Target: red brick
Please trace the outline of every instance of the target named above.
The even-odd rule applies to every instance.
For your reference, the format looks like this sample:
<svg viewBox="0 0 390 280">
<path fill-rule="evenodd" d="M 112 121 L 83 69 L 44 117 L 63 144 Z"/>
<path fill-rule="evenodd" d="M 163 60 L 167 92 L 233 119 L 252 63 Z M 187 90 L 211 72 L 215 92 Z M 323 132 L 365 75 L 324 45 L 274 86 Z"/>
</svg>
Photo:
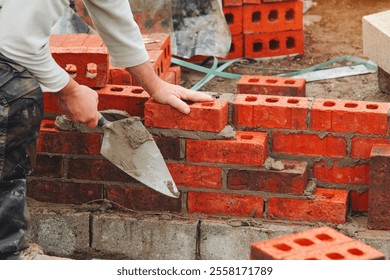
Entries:
<svg viewBox="0 0 390 280">
<path fill-rule="evenodd" d="M 67 69 L 72 65 L 72 68 L 77 70 L 73 77 L 78 83 L 95 88 L 103 87 L 105 85 L 108 75 L 108 53 L 106 47 L 102 46 L 101 42 L 96 34 L 57 34 L 51 36 L 50 44 L 51 48 L 51 52 L 54 59 L 62 68 Z M 96 72 L 87 72 L 91 67 L 88 65 L 94 65 Z M 63 40 L 54 39 L 59 36 L 63 36 L 67 38 Z M 95 47 L 91 44 L 95 42 Z M 86 46 L 83 43 L 87 41 Z M 73 71 L 69 74 L 73 75 Z"/>
<path fill-rule="evenodd" d="M 98 109 L 101 110 L 115 109 L 124 111 L 128 112 L 132 116 L 138 116 L 142 118 L 144 115 L 144 105 L 150 98 L 149 94 L 144 90 L 140 87 L 134 86 L 112 85 L 108 85 L 98 90 L 99 100 Z"/>
<path fill-rule="evenodd" d="M 232 35 L 231 38 L 231 45 L 228 54 L 223 58 L 219 58 L 221 59 L 232 60 L 238 58 L 242 58 L 244 55 L 244 41 L 242 33 L 237 35 Z"/>
<path fill-rule="evenodd" d="M 170 67 L 164 74 L 163 72 L 162 79 L 172 84 L 180 85 L 181 83 L 181 70 L 180 66 L 172 66 L 174 67 Z"/>
<path fill-rule="evenodd" d="M 273 219 L 296 220 L 302 221 L 330 223 L 339 224 L 343 224 L 346 222 L 347 206 L 348 191 L 340 190 L 317 188 L 314 194 L 315 198 L 310 200 L 303 198 L 293 198 L 271 197 L 268 201 L 268 218 Z"/>
<path fill-rule="evenodd" d="M 129 72 L 125 69 L 127 68 L 116 67 L 110 66 L 109 69 L 109 73 L 108 77 L 107 84 L 116 85 L 122 85 L 129 86 L 133 85 L 133 79 Z"/>
<path fill-rule="evenodd" d="M 295 30 L 293 31 L 284 31 L 264 33 L 246 34 L 244 36 L 244 56 L 250 58 L 254 58 L 271 57 L 289 55 L 304 54 L 304 35 L 303 30 Z"/>
<path fill-rule="evenodd" d="M 140 187 L 124 186 L 110 186 L 106 188 L 107 198 L 108 199 L 126 208 L 135 210 L 152 211 L 166 211 L 181 212 L 181 198 L 172 198 L 159 193 L 152 189 Z"/>
<path fill-rule="evenodd" d="M 374 144 L 390 144 L 390 139 L 386 138 L 370 138 L 366 137 L 354 136 L 352 139 L 351 156 L 352 158 L 369 159 L 371 155 L 371 151 Z"/>
<path fill-rule="evenodd" d="M 178 138 L 174 138 L 158 136 L 154 136 L 154 139 L 160 151 L 164 158 L 165 159 L 179 160 L 181 159 L 180 154 L 181 149 L 180 144 L 180 139 Z"/>
<path fill-rule="evenodd" d="M 95 183 L 80 183 L 57 180 L 54 181 L 50 180 L 46 181 L 42 179 L 31 179 L 28 183 L 28 196 L 36 200 L 44 202 L 64 204 L 73 204 L 80 205 L 88 202 L 94 200 L 103 198 L 103 185 Z"/>
<path fill-rule="evenodd" d="M 244 34 L 256 33 L 275 32 L 281 31 L 302 30 L 303 28 L 303 3 L 300 1 L 296 1 L 290 2 L 271 4 L 243 5 L 243 26 Z"/>
<path fill-rule="evenodd" d="M 163 72 L 167 71 L 168 69 L 171 65 L 171 59 L 172 55 L 171 50 L 171 38 L 169 34 L 167 33 L 150 33 L 148 34 L 143 34 L 146 49 L 149 51 L 154 50 L 162 50 L 163 52 L 162 61 L 163 59 Z"/>
<path fill-rule="evenodd" d="M 308 181 L 307 163 L 303 162 L 298 162 L 286 160 L 282 161 L 285 169 L 279 171 L 275 170 L 269 170 L 265 168 L 257 170 L 243 170 L 235 169 L 229 170 L 228 177 L 228 188 L 234 190 L 264 191 L 269 192 L 280 193 L 303 194 Z"/>
<path fill-rule="evenodd" d="M 263 215 L 264 202 L 262 198 L 258 196 L 254 196 L 233 194 L 228 194 L 204 192 L 188 192 L 188 213 L 201 213 L 215 215 L 230 215 L 247 217 L 251 216 L 259 218 Z"/>
<path fill-rule="evenodd" d="M 58 102 L 58 98 L 56 94 L 54 93 L 45 92 L 43 95 L 44 99 L 44 112 L 47 113 L 61 114 L 61 110 L 59 105 Z"/>
<path fill-rule="evenodd" d="M 269 76 L 243 75 L 240 80 L 237 81 L 237 92 L 240 94 L 253 94 L 270 95 L 287 96 L 304 97 L 306 96 L 305 91 L 306 82 L 305 79 L 299 78 L 292 78 Z"/>
<path fill-rule="evenodd" d="M 263 1 L 261 0 L 242 0 L 243 2 L 243 4 L 259 4 Z"/>
<path fill-rule="evenodd" d="M 313 176 L 319 180 L 325 182 L 345 184 L 369 184 L 369 178 L 370 168 L 368 164 L 357 164 L 349 166 L 343 166 L 337 161 L 330 162 L 328 163 L 324 161 L 319 161 L 314 164 L 313 169 Z"/>
<path fill-rule="evenodd" d="M 187 164 L 175 163 L 167 163 L 168 167 L 173 179 L 177 185 L 181 186 L 197 188 L 216 189 L 222 189 L 222 169 L 212 166 L 200 166 Z"/>
<path fill-rule="evenodd" d="M 191 162 L 206 162 L 228 164 L 234 164 L 254 166 L 262 166 L 267 156 L 267 134 L 262 132 L 246 132 L 238 131 L 236 134 L 236 139 L 226 140 L 186 140 L 186 150 L 187 160 Z"/>
<path fill-rule="evenodd" d="M 283 153 L 304 155 L 311 156 L 345 157 L 346 155 L 347 146 L 346 141 L 343 137 L 339 137 L 330 135 L 323 137 L 313 134 L 303 134 L 305 133 L 298 134 L 277 132 L 273 134 L 273 152 L 278 153 Z"/>
<path fill-rule="evenodd" d="M 150 61 L 155 72 L 158 76 L 161 76 L 163 72 L 168 69 L 170 65 L 165 65 L 164 56 L 164 51 L 160 50 L 149 50 L 148 53 L 149 57 L 149 61 Z"/>
<path fill-rule="evenodd" d="M 113 164 L 107 160 L 103 159 L 79 158 L 69 159 L 68 166 L 67 178 L 71 179 L 75 179 L 95 181 L 127 182 L 135 181 L 132 177 L 127 174 Z"/>
<path fill-rule="evenodd" d="M 243 5 L 243 0 L 223 0 L 223 7 L 241 6 Z"/>
<path fill-rule="evenodd" d="M 310 252 L 331 246 L 336 246 L 353 240 L 349 237 L 329 227 L 319 227 L 296 233 L 254 243 L 251 246 L 250 260 L 277 260 L 288 259 L 296 255 L 300 255 L 303 251 Z"/>
<path fill-rule="evenodd" d="M 309 111 L 309 101 L 305 98 L 294 97 L 272 96 L 250 95 L 238 94 L 233 102 L 234 110 L 233 114 L 234 118 L 233 124 L 237 126 L 253 127 L 276 128 L 292 129 L 303 130 L 307 129 L 307 125 L 306 121 Z"/>
<path fill-rule="evenodd" d="M 315 130 L 337 132 L 367 134 L 386 135 L 388 124 L 388 112 L 390 108 L 390 104 L 384 103 L 361 101 L 340 100 L 330 99 L 316 99 L 311 110 L 311 128 Z"/>
<path fill-rule="evenodd" d="M 150 99 L 145 105 L 145 126 L 180 129 L 187 130 L 194 130 L 216 132 L 222 131 L 228 123 L 228 104 L 226 101 L 200 102 L 194 103 L 190 105 L 191 112 L 187 115 L 183 114 L 176 109 L 168 105 L 160 104 Z"/>
<path fill-rule="evenodd" d="M 63 131 L 58 130 L 54 125 L 54 121 L 48 120 L 44 120 L 41 125 L 41 130 L 40 134 L 38 138 L 37 151 L 43 153 L 75 154 L 96 155 L 100 154 L 100 151 L 102 136 L 100 133 L 83 133 Z"/>
<path fill-rule="evenodd" d="M 230 6 L 228 7 L 224 7 L 223 10 L 226 22 L 228 25 L 230 32 L 231 35 L 238 35 L 243 33 L 243 10 L 242 6 Z"/>
<path fill-rule="evenodd" d="M 30 175 L 33 176 L 45 177 L 54 178 L 61 178 L 63 174 L 64 164 L 64 159 L 62 156 L 46 155 L 38 154 L 36 160 L 36 165 L 32 174 Z"/>
<path fill-rule="evenodd" d="M 368 228 L 371 229 L 390 230 L 390 145 L 377 144 L 372 148 L 370 163 L 370 185 L 369 190 L 368 213 Z"/>
<path fill-rule="evenodd" d="M 356 212 L 368 212 L 368 191 L 363 192 L 361 193 L 357 191 L 351 191 L 350 202 L 351 207 L 351 211 Z"/>
<path fill-rule="evenodd" d="M 285 259 L 292 260 L 385 260 L 385 255 L 377 250 L 359 241 L 353 241 L 322 248 L 316 251 L 311 251 L 307 252 L 303 251 L 299 254 L 294 255 Z"/>
</svg>

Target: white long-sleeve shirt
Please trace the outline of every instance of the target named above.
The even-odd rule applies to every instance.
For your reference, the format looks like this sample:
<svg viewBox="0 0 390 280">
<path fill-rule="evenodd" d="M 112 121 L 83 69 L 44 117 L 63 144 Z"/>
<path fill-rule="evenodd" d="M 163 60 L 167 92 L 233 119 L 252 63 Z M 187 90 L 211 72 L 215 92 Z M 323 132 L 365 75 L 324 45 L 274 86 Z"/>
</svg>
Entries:
<svg viewBox="0 0 390 280">
<path fill-rule="evenodd" d="M 63 14 L 69 5 L 69 0 L 3 0 L 3 5 L 0 11 L 0 53 L 25 67 L 36 77 L 43 86 L 54 92 L 64 89 L 69 80 L 69 74 L 57 64 L 51 56 L 49 43 L 51 28 Z M 145 49 L 141 33 L 132 15 L 128 0 L 83 0 L 86 6 L 97 30 L 108 49 L 112 65 L 119 67 L 132 67 L 143 63 L 148 60 L 148 55 Z"/>
</svg>

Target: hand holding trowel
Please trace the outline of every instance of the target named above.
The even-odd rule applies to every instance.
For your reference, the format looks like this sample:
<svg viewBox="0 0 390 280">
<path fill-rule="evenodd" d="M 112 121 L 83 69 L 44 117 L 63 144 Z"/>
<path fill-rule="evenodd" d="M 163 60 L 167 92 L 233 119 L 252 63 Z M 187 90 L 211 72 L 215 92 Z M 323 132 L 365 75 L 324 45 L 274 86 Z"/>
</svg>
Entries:
<svg viewBox="0 0 390 280">
<path fill-rule="evenodd" d="M 112 122 L 107 120 L 99 113 L 99 117 L 98 126 L 103 128 L 104 135 L 100 153 L 112 163 L 132 177 L 149 187 L 161 193 L 171 197 L 178 198 L 180 195 L 163 158 L 152 136 L 144 126 L 138 117 L 131 117 Z"/>
</svg>

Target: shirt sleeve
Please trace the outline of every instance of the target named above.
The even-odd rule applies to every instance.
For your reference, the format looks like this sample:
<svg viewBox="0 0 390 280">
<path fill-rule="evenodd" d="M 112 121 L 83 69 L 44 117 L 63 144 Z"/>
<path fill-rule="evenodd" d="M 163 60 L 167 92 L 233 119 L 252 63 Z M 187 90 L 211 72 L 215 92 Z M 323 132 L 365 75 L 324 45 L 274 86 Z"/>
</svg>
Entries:
<svg viewBox="0 0 390 280">
<path fill-rule="evenodd" d="M 59 66 L 54 60 L 51 55 L 49 43 L 51 28 L 57 21 L 65 11 L 70 2 L 66 0 L 5 0 L 0 11 L 0 52 L 7 57 L 27 68 L 39 81 L 42 85 L 51 91 L 55 92 L 60 90 L 65 87 L 69 80 L 69 76 L 66 71 Z"/>
<path fill-rule="evenodd" d="M 95 27 L 102 38 L 109 51 L 112 66 L 123 67 L 132 67 L 146 62 L 149 58 L 145 48 L 142 36 L 138 26 L 134 20 L 128 0 L 84 0 L 84 3 L 88 10 Z"/>
</svg>

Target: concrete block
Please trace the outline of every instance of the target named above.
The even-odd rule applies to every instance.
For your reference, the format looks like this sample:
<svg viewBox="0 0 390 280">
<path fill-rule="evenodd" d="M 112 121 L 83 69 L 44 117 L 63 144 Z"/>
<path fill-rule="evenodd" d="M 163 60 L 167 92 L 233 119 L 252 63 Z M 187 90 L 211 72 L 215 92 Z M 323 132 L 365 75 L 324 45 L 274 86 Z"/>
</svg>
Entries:
<svg viewBox="0 0 390 280">
<path fill-rule="evenodd" d="M 248 260 L 250 255 L 250 249 L 252 243 L 277 237 L 293 233 L 302 230 L 307 229 L 307 227 L 301 226 L 277 224 L 263 224 L 258 228 L 254 226 L 242 226 L 243 220 L 233 220 L 231 221 L 218 222 L 214 221 L 202 221 L 201 225 L 200 244 L 200 258 L 206 260 Z"/>
<path fill-rule="evenodd" d="M 196 233 L 197 221 L 191 220 L 184 221 L 180 220 L 175 221 L 168 217 L 167 220 L 160 220 L 151 218 L 139 219 L 129 216 L 114 214 L 99 214 L 93 216 L 92 235 L 92 248 L 99 251 L 104 254 L 114 255 L 118 258 L 129 259 L 149 260 L 158 259 L 169 259 L 186 260 L 195 258 L 196 238 Z"/>
<path fill-rule="evenodd" d="M 28 238 L 29 241 L 39 244 L 47 254 L 65 257 L 72 257 L 80 253 L 88 250 L 89 246 L 89 212 L 81 212 L 67 208 L 52 208 L 30 207 L 31 222 L 32 226 Z"/>
<path fill-rule="evenodd" d="M 369 59 L 373 61 L 386 72 L 390 74 L 390 56 L 387 51 L 390 47 L 390 21 L 388 20 L 390 16 L 390 10 L 385 11 L 369 15 L 363 17 L 363 52 Z"/>
</svg>

